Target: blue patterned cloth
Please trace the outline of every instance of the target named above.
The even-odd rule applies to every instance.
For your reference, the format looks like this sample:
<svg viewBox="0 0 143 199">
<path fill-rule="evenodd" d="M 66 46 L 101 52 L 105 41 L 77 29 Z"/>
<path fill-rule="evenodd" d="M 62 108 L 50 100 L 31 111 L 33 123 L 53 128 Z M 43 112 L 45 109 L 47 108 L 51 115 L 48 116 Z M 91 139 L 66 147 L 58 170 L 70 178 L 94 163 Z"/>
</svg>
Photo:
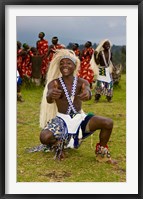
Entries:
<svg viewBox="0 0 143 199">
<path fill-rule="evenodd" d="M 94 115 L 95 114 L 88 114 L 82 122 L 77 131 L 76 134 L 69 134 L 68 131 L 67 126 L 63 119 L 57 116 L 48 122 L 46 127 L 44 128 L 51 131 L 55 137 L 59 142 L 59 143 L 55 150 L 51 145 L 44 145 L 42 144 L 27 150 L 27 151 L 31 153 L 31 152 L 35 152 L 40 151 L 49 152 L 54 150 L 55 152 L 55 159 L 58 158 L 60 159 L 60 156 L 63 150 L 68 144 L 72 136 L 74 140 L 74 148 L 78 148 L 82 142 L 82 140 L 86 138 L 92 134 L 94 132 L 86 132 L 86 126 L 88 122 Z M 82 131 L 82 138 L 79 143 L 78 133 L 79 135 L 79 131 L 80 127 Z"/>
</svg>

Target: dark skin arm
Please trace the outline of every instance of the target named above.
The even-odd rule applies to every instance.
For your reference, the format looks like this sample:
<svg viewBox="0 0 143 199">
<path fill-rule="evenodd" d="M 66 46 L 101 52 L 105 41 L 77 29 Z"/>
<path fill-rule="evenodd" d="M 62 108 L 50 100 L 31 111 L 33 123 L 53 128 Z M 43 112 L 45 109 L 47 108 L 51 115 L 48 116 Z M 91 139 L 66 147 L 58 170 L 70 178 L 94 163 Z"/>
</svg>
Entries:
<svg viewBox="0 0 143 199">
<path fill-rule="evenodd" d="M 46 55 L 44 56 L 47 57 L 50 55 L 51 50 L 53 46 L 54 45 L 50 45 L 48 49 L 48 51 Z"/>
<path fill-rule="evenodd" d="M 57 80 L 53 80 L 55 81 L 50 82 L 48 86 L 48 90 L 46 98 L 47 98 L 47 102 L 49 103 L 53 103 L 55 99 L 56 100 L 59 99 L 61 97 L 62 91 L 62 90 L 58 88 L 58 84 Z"/>
<path fill-rule="evenodd" d="M 97 65 L 100 64 L 99 54 L 97 57 L 98 52 L 96 51 L 94 51 L 94 58 Z"/>
</svg>

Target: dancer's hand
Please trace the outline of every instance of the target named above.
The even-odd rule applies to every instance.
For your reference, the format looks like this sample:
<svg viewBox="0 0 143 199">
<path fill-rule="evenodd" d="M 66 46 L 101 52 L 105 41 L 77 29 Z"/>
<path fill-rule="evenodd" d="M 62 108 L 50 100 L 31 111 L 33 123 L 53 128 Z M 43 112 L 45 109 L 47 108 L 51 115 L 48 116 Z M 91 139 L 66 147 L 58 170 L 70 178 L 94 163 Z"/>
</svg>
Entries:
<svg viewBox="0 0 143 199">
<path fill-rule="evenodd" d="M 90 95 L 90 91 L 88 85 L 87 87 L 85 83 L 83 83 L 82 86 L 81 90 L 81 94 L 77 96 L 81 97 L 80 98 L 80 100 L 84 101 L 89 100 L 91 96 Z"/>
<path fill-rule="evenodd" d="M 55 100 L 55 99 L 59 99 L 61 97 L 62 89 L 61 91 L 58 87 L 58 84 L 56 80 L 54 82 L 53 88 L 51 92 L 51 98 Z"/>
<path fill-rule="evenodd" d="M 62 93 L 62 90 L 58 88 L 58 84 L 56 80 L 54 80 L 52 84 L 50 84 L 48 88 L 47 99 L 48 104 L 49 103 L 53 103 L 54 101 L 55 100 L 60 98 Z"/>
</svg>

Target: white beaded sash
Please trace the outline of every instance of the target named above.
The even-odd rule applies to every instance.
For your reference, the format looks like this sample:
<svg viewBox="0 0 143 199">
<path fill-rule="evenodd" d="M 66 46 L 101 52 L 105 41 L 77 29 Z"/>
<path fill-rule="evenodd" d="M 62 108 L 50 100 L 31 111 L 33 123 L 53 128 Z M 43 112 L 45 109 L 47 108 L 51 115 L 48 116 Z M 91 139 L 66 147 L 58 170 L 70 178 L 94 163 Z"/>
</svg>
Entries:
<svg viewBox="0 0 143 199">
<path fill-rule="evenodd" d="M 73 104 L 73 102 L 74 98 L 77 85 L 77 77 L 74 77 L 73 86 L 72 84 L 71 98 L 65 84 L 62 77 L 60 77 L 59 80 L 61 84 L 63 89 L 69 105 L 67 112 L 67 114 L 71 115 L 69 114 L 71 113 L 76 114 L 77 112 Z"/>
</svg>

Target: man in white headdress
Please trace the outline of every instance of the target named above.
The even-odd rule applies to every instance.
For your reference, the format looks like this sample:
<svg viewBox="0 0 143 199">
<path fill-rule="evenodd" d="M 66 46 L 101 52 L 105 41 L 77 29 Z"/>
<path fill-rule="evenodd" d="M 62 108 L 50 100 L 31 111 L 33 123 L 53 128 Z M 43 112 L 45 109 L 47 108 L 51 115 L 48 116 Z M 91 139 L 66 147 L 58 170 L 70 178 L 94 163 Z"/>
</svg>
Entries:
<svg viewBox="0 0 143 199">
<path fill-rule="evenodd" d="M 93 70 L 94 70 L 96 77 L 95 97 L 95 101 L 98 102 L 101 96 L 101 95 L 105 95 L 107 99 L 108 102 L 112 102 L 111 101 L 113 94 L 113 85 L 112 74 L 113 66 L 112 61 L 111 44 L 109 40 L 108 39 L 104 39 L 106 40 L 101 41 L 95 50 L 93 56 L 91 60 L 91 65 Z"/>
<path fill-rule="evenodd" d="M 79 78 L 76 76 L 80 63 L 80 62 L 76 55 L 71 50 L 63 49 L 56 53 L 50 65 L 49 70 L 47 74 L 47 83 L 44 90 L 43 97 L 41 105 L 40 120 L 40 124 L 43 129 L 40 134 L 40 140 L 42 144 L 51 146 L 55 148 L 56 153 L 55 157 L 60 159 L 64 157 L 63 151 L 65 147 L 78 148 L 80 144 L 80 141 L 84 139 L 93 133 L 98 129 L 100 129 L 99 142 L 96 146 L 95 152 L 97 157 L 97 160 L 102 161 L 107 161 L 113 163 L 113 160 L 111 159 L 107 144 L 111 134 L 113 126 L 113 122 L 111 119 L 93 115 L 94 114 L 85 114 L 82 108 L 82 101 L 91 100 L 91 95 L 90 86 L 86 79 Z"/>
</svg>

